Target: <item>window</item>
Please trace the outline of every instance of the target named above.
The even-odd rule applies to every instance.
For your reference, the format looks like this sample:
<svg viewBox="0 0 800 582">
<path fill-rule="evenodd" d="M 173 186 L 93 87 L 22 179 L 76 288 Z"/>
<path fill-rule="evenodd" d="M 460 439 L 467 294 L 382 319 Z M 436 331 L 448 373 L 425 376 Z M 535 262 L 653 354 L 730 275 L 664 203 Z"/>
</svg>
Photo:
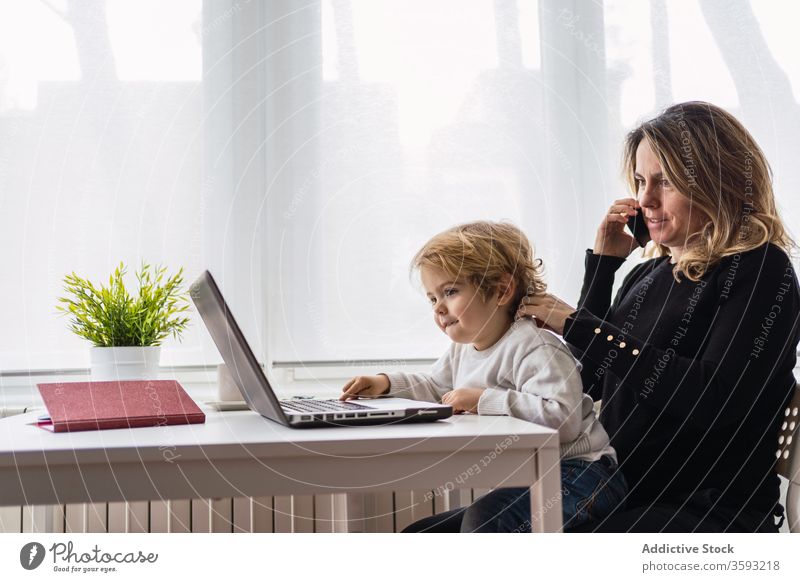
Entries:
<svg viewBox="0 0 800 582">
<path fill-rule="evenodd" d="M 783 221 L 797 240 L 800 221 L 800 205 L 795 194 L 800 187 L 800 174 L 796 162 L 800 155 L 800 142 L 796 138 L 800 129 L 800 104 L 796 101 L 800 83 L 800 54 L 796 49 L 796 32 L 791 24 L 800 7 L 788 7 L 764 0 L 739 1 L 727 6 L 712 2 L 690 1 L 677 3 L 660 0 L 638 3 L 621 0 L 605 0 L 604 5 L 607 56 L 607 90 L 610 117 L 618 120 L 610 147 L 617 148 L 628 128 L 638 120 L 673 102 L 704 100 L 724 107 L 743 122 L 765 152 L 774 172 L 775 193 Z"/>
<path fill-rule="evenodd" d="M 203 177 L 201 1 L 110 0 L 106 2 L 51 2 L 0 2 L 0 245 L 2 325 L 0 329 L 0 367 L 2 371 L 88 367 L 87 343 L 68 332 L 68 319 L 58 316 L 55 309 L 63 275 L 74 271 L 95 281 L 105 280 L 120 261 L 126 261 L 131 275 L 141 261 L 167 265 L 171 272 L 182 266 L 195 275 L 203 265 L 203 211 L 201 194 Z M 202 363 L 201 332 L 195 325 L 182 344 L 166 342 L 162 363 Z"/>
<path fill-rule="evenodd" d="M 628 192 L 619 175 L 622 139 L 633 124 L 677 100 L 712 100 L 738 116 L 757 137 L 774 165 L 779 203 L 789 228 L 800 220 L 800 206 L 793 198 L 800 175 L 796 167 L 800 118 L 792 88 L 800 79 L 787 7 L 761 0 L 736 3 L 732 9 L 714 3 L 610 0 L 604 2 L 500 1 L 420 2 L 326 0 L 306 9 L 305 23 L 290 34 L 303 48 L 286 43 L 270 57 L 284 63 L 303 62 L 300 68 L 269 63 L 269 93 L 297 90 L 266 126 L 287 141 L 272 151 L 268 196 L 274 198 L 268 232 L 270 286 L 275 285 L 268 326 L 275 360 L 290 362 L 437 357 L 448 343 L 433 324 L 421 290 L 408 279 L 408 264 L 415 251 L 433 234 L 456 223 L 477 219 L 510 219 L 524 228 L 544 261 L 551 290 L 569 300 L 576 302 L 582 275 L 584 249 L 592 246 L 597 223 L 610 202 Z"/>
<path fill-rule="evenodd" d="M 622 139 L 633 123 L 678 100 L 705 99 L 732 110 L 756 136 L 774 167 L 780 211 L 791 230 L 800 220 L 798 152 L 800 60 L 789 7 L 764 0 L 738 1 L 724 8 L 712 2 L 537 0 L 312 0 L 304 3 L 184 0 L 171 2 L 116 0 L 90 2 L 0 2 L 0 301 L 4 307 L 0 339 L 0 371 L 86 366 L 86 347 L 54 310 L 62 276 L 72 270 L 95 279 L 105 277 L 121 259 L 134 268 L 141 261 L 186 267 L 188 281 L 210 267 L 257 353 L 282 363 L 426 359 L 440 355 L 448 341 L 433 325 L 425 296 L 407 268 L 414 253 L 432 235 L 454 224 L 475 219 L 512 220 L 523 228 L 544 260 L 550 290 L 568 300 L 577 300 L 583 269 L 583 251 L 592 245 L 598 220 L 611 201 L 627 192 L 618 174 Z M 214 363 L 220 359 L 197 317 L 182 344 L 166 343 L 162 364 Z"/>
<path fill-rule="evenodd" d="M 477 219 L 512 220 L 525 228 L 553 274 L 559 271 L 551 261 L 559 239 L 544 189 L 549 135 L 543 113 L 544 92 L 539 49 L 537 2 L 502 3 L 472 0 L 391 2 L 325 0 L 305 18 L 320 21 L 294 33 L 296 39 L 320 35 L 307 69 L 295 69 L 270 85 L 307 83 L 277 121 L 297 148 L 276 149 L 271 171 L 278 185 L 267 193 L 283 201 L 274 204 L 269 240 L 277 276 L 267 283 L 278 286 L 271 316 L 275 361 L 391 359 L 433 357 L 443 350 L 446 340 L 431 323 L 430 309 L 419 284 L 409 277 L 409 261 L 417 249 L 436 232 L 461 222 Z M 271 71 L 289 70 L 271 62 Z M 284 55 L 288 63 L 301 57 Z M 314 73 L 322 79 L 303 80 Z"/>
</svg>

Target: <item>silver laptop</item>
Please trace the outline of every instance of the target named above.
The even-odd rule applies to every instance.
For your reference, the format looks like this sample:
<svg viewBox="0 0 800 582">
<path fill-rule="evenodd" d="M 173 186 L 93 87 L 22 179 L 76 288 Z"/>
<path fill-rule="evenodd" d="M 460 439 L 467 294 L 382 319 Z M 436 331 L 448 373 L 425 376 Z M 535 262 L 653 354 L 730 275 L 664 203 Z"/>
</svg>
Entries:
<svg viewBox="0 0 800 582">
<path fill-rule="evenodd" d="M 235 320 L 211 274 L 206 270 L 190 287 L 190 295 L 231 374 L 250 408 L 266 418 L 287 426 L 300 428 L 330 426 L 387 424 L 405 422 L 434 421 L 452 416 L 453 411 L 451 406 L 397 398 L 364 399 L 341 401 L 334 399 L 304 399 L 278 400 L 264 371 L 258 363 L 243 334 Z"/>
</svg>

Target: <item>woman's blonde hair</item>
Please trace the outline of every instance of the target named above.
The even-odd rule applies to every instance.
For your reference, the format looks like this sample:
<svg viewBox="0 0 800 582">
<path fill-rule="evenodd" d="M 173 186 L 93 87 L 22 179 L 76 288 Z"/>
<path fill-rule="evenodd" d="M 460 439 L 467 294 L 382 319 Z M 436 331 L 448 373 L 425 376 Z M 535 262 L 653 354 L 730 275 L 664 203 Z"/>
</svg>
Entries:
<svg viewBox="0 0 800 582">
<path fill-rule="evenodd" d="M 725 110 L 706 102 L 687 102 L 670 106 L 654 119 L 645 122 L 627 135 L 624 151 L 624 174 L 635 194 L 636 190 L 635 169 L 637 147 L 645 138 L 660 162 L 663 172 L 677 191 L 691 200 L 693 212 L 698 210 L 707 221 L 702 230 L 689 237 L 685 251 L 672 271 L 677 281 L 682 274 L 695 282 L 723 257 L 751 250 L 769 241 L 789 253 L 794 244 L 778 214 L 774 198 L 771 169 L 764 154 L 752 136 L 738 120 Z M 669 254 L 666 246 L 656 244 L 649 254 L 660 255 Z"/>
<path fill-rule="evenodd" d="M 467 281 L 477 288 L 483 300 L 500 290 L 504 275 L 510 274 L 516 284 L 515 296 L 509 304 L 509 312 L 513 316 L 524 296 L 543 294 L 547 288 L 542 276 L 543 266 L 541 259 L 534 259 L 534 251 L 528 239 L 520 229 L 512 224 L 501 222 L 477 221 L 453 227 L 435 236 L 418 251 L 411 262 L 411 271 L 428 267 L 434 267 L 442 270 L 455 281 Z"/>
</svg>

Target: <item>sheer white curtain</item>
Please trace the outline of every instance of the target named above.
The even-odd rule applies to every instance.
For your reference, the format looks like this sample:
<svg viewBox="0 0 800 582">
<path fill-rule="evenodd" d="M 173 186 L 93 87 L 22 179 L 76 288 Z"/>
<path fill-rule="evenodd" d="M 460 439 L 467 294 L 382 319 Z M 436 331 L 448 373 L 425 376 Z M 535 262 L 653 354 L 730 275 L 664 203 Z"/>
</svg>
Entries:
<svg viewBox="0 0 800 582">
<path fill-rule="evenodd" d="M 307 3 L 272 4 L 264 22 L 283 31 L 267 50 L 267 141 L 275 140 L 267 162 L 267 270 L 270 310 L 266 329 L 274 360 L 286 362 L 437 357 L 447 342 L 433 325 L 423 294 L 407 277 L 409 257 L 433 234 L 456 223 L 477 219 L 510 219 L 524 228 L 544 260 L 551 289 L 571 301 L 577 301 L 585 248 L 592 246 L 596 225 L 609 202 L 627 192 L 619 176 L 621 142 L 634 123 L 677 101 L 703 99 L 730 109 L 756 134 L 773 165 L 782 214 L 793 231 L 800 215 L 794 192 L 800 178 L 797 103 L 793 87 L 800 79 L 791 5 L 758 0 L 632 1 L 423 1 L 323 0 Z"/>
<path fill-rule="evenodd" d="M 189 279 L 210 267 L 257 352 L 279 362 L 393 360 L 435 357 L 446 347 L 417 283 L 408 277 L 409 258 L 432 234 L 460 222 L 477 219 L 513 220 L 527 232 L 545 264 L 551 290 L 569 300 L 577 300 L 585 248 L 592 246 L 596 224 L 609 202 L 627 191 L 618 176 L 621 138 L 635 122 L 678 100 L 706 99 L 729 109 L 757 136 L 773 166 L 781 211 L 795 235 L 800 213 L 795 192 L 800 181 L 800 110 L 795 95 L 800 73 L 792 4 L 755 0 L 597 0 L 270 0 L 185 0 L 167 3 L 124 0 L 14 2 L 0 0 L 0 303 L 0 370 L 71 367 L 86 361 L 85 344 L 70 335 L 54 308 L 62 276 L 73 270 L 97 279 L 121 260 L 186 266 Z M 198 319 L 181 345 L 167 344 L 164 364 L 182 364 L 219 361 Z"/>
<path fill-rule="evenodd" d="M 800 13 L 800 5 L 759 0 L 696 0 L 681 2 L 658 0 L 640 3 L 623 0 L 605 0 L 605 35 L 608 58 L 606 68 L 609 103 L 609 119 L 613 120 L 612 142 L 618 142 L 626 129 L 638 119 L 671 103 L 698 99 L 712 102 L 725 108 L 738 117 L 754 135 L 764 150 L 774 172 L 776 193 L 783 218 L 796 238 L 800 233 L 800 201 L 796 194 L 800 185 L 800 141 L 797 137 L 800 133 L 800 54 L 795 23 Z"/>
<path fill-rule="evenodd" d="M 605 135 L 602 53 L 576 42 L 557 22 L 563 2 L 422 1 L 398 2 L 327 0 L 303 5 L 271 3 L 272 11 L 265 19 L 269 26 L 284 25 L 292 32 L 267 48 L 268 99 L 272 101 L 266 137 L 281 144 L 269 149 L 267 198 L 269 202 L 267 287 L 271 290 L 268 330 L 272 359 L 284 362 L 424 358 L 437 355 L 447 343 L 432 323 L 426 300 L 407 269 L 411 256 L 433 234 L 457 223 L 478 219 L 511 220 L 523 227 L 544 259 L 552 289 L 571 296 L 578 285 L 585 238 L 581 234 L 604 195 L 603 172 L 607 151 L 595 151 L 592 139 Z M 574 4 L 584 22 L 602 22 L 601 5 Z M 581 103 L 580 94 L 596 93 L 595 99 Z M 598 74 L 578 76 L 576 68 Z"/>
<path fill-rule="evenodd" d="M 57 0 L 27 1 L 1 0 L 0 9 L 0 323 L 0 371 L 88 367 L 88 344 L 68 332 L 68 320 L 57 315 L 55 308 L 64 274 L 74 271 L 93 280 L 105 280 L 119 261 L 126 261 L 131 272 L 143 261 L 167 266 L 172 272 L 183 265 L 191 277 L 204 263 L 202 189 L 202 24 L 200 0 L 181 0 L 165 3 L 154 0 Z M 200 331 L 195 325 L 182 344 L 165 343 L 163 363 L 202 363 Z"/>
</svg>

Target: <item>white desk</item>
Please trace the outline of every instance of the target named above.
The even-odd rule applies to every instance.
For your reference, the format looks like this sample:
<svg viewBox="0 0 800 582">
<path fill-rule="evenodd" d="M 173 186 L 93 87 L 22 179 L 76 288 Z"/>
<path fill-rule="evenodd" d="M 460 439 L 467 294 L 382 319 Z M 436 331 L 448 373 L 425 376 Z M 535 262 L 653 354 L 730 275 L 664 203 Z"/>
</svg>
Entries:
<svg viewBox="0 0 800 582">
<path fill-rule="evenodd" d="M 249 411 L 221 413 L 207 410 L 206 424 L 197 425 L 94 431 L 53 434 L 32 425 L 38 413 L 25 414 L 0 420 L 0 506 L 120 501 L 334 493 L 471 487 L 478 488 L 531 486 L 531 499 L 533 531 L 558 531 L 562 526 L 558 437 L 554 430 L 512 418 L 462 415 L 443 421 L 413 425 L 309 429 L 289 429 Z"/>
</svg>

